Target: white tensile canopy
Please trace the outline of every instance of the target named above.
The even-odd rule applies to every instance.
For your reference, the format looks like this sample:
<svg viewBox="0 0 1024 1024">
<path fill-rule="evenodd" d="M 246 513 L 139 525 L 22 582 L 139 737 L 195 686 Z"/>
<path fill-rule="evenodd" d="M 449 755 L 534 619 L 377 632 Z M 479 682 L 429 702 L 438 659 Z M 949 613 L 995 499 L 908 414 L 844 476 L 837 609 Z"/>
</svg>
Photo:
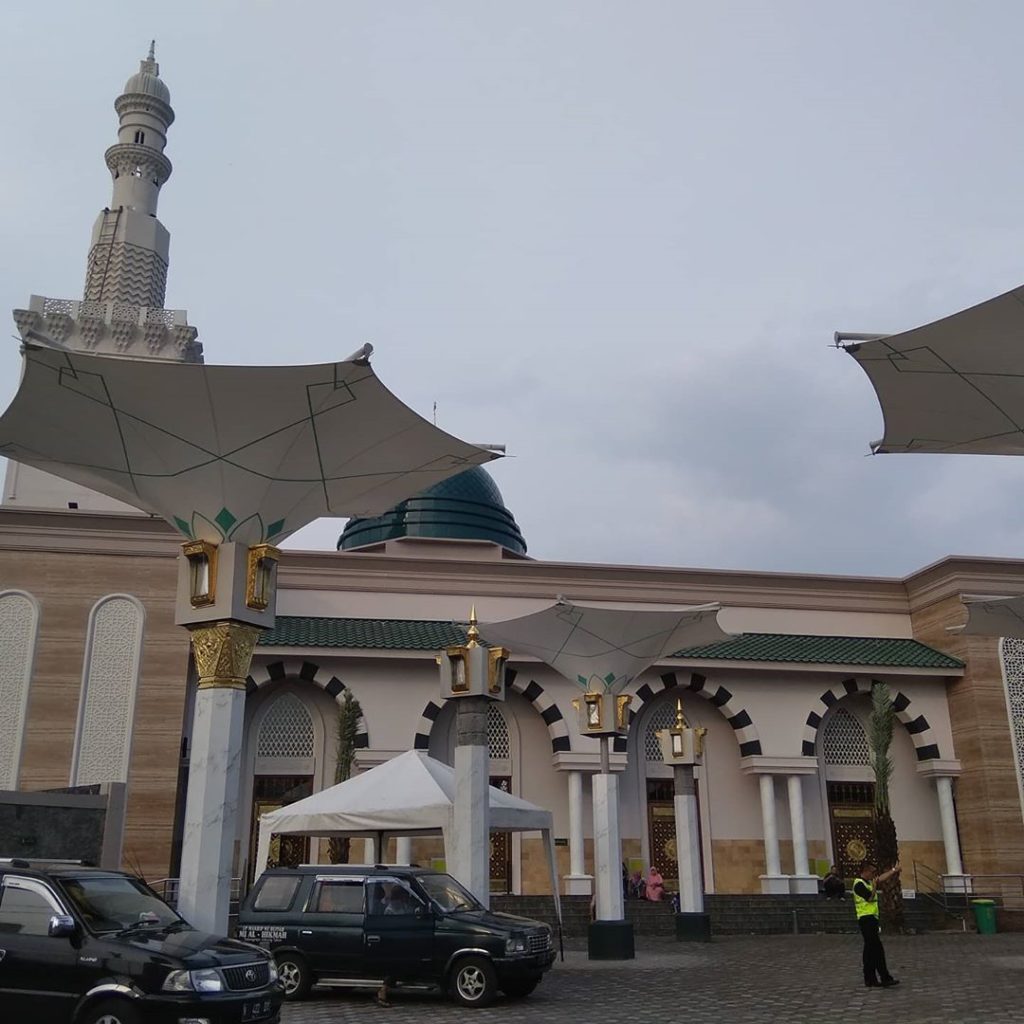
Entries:
<svg viewBox="0 0 1024 1024">
<path fill-rule="evenodd" d="M 661 658 L 685 647 L 701 646 L 730 639 L 717 623 L 720 604 L 709 604 L 691 608 L 665 611 L 616 608 L 603 605 L 579 604 L 560 599 L 557 603 L 541 611 L 514 619 L 480 625 L 480 633 L 489 643 L 504 645 L 517 655 L 532 654 L 584 690 L 619 692 L 632 680 Z"/>
<path fill-rule="evenodd" d="M 968 612 L 968 619 L 964 626 L 951 628 L 950 632 L 961 632 L 968 635 L 976 635 L 1018 638 L 1024 638 L 1024 596 L 1009 597 L 965 596 L 963 600 Z"/>
<path fill-rule="evenodd" d="M 303 835 L 313 837 L 373 837 L 377 842 L 377 857 L 383 857 L 383 842 L 390 837 L 442 835 L 446 853 L 450 850 L 455 788 L 454 769 L 420 751 L 411 750 L 348 780 L 260 817 L 255 878 L 266 870 L 272 834 Z M 490 827 L 493 831 L 541 832 L 545 841 L 557 918 L 561 920 L 553 837 L 551 812 L 494 787 L 489 787 Z"/>
<path fill-rule="evenodd" d="M 369 365 L 369 345 L 344 362 L 298 366 L 220 366 L 92 355 L 26 342 L 21 386 L 0 421 L 0 454 L 59 476 L 163 517 L 187 537 L 214 542 L 275 543 L 321 516 L 374 516 L 450 475 L 499 456 L 440 431 L 386 390 Z"/>
<path fill-rule="evenodd" d="M 1019 288 L 935 322 L 903 333 L 843 346 L 867 372 L 881 405 L 885 426 L 883 438 L 871 445 L 875 453 L 946 453 L 1024 455 L 1024 288 Z"/>
</svg>

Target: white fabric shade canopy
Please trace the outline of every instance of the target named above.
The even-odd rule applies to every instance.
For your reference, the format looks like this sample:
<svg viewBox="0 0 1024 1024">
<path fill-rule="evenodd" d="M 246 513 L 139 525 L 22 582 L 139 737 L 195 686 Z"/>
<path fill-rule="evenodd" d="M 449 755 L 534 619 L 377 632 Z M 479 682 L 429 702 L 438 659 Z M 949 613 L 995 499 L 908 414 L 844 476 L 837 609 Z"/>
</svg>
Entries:
<svg viewBox="0 0 1024 1024">
<path fill-rule="evenodd" d="M 514 655 L 528 654 L 538 658 L 584 690 L 618 692 L 649 667 L 665 656 L 686 647 L 706 645 L 730 639 L 717 623 L 720 606 L 716 604 L 667 611 L 626 609 L 597 605 L 573 603 L 560 599 L 557 603 L 539 612 L 509 620 L 480 624 L 480 633 L 489 643 L 507 646 Z"/>
<path fill-rule="evenodd" d="M 245 543 L 277 542 L 321 516 L 373 516 L 449 476 L 499 456 L 440 431 L 387 391 L 368 364 L 368 349 L 343 362 L 301 366 L 223 366 L 98 356 L 25 342 L 21 386 L 0 421 L 0 453 L 164 517 L 186 537 Z"/>
<path fill-rule="evenodd" d="M 1019 288 L 943 319 L 903 333 L 844 346 L 866 372 L 878 396 L 884 419 L 884 437 L 871 446 L 875 453 L 946 453 L 1024 455 L 1024 288 Z"/>
<path fill-rule="evenodd" d="M 272 834 L 304 835 L 314 837 L 370 836 L 380 840 L 393 836 L 443 835 L 446 853 L 450 849 L 455 786 L 454 769 L 413 749 L 346 781 L 260 817 L 256 870 L 256 878 L 266 869 Z M 493 831 L 541 832 L 545 838 L 556 908 L 560 917 L 551 812 L 494 787 L 489 787 L 490 826 Z M 378 849 L 378 860 L 384 854 Z"/>
<path fill-rule="evenodd" d="M 1019 638 L 1024 638 L 1024 595 L 1014 597 L 967 597 L 963 599 L 968 612 L 968 619 L 964 626 L 952 628 L 951 632 L 962 632 L 969 635 L 977 635 Z"/>
</svg>

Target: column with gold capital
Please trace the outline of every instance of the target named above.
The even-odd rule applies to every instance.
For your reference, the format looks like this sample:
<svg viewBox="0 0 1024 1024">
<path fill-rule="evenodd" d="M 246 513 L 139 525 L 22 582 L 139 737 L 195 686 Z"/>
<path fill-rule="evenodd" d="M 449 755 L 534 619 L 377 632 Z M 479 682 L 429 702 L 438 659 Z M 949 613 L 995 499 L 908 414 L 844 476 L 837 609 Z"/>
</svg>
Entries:
<svg viewBox="0 0 1024 1024">
<path fill-rule="evenodd" d="M 255 645 L 262 630 L 272 625 L 277 550 L 265 544 L 252 547 L 196 541 L 184 545 L 180 568 L 177 619 L 189 629 L 197 680 L 189 753 L 189 773 L 180 874 L 178 911 L 198 929 L 222 935 L 227 930 L 238 825 L 246 684 Z"/>
</svg>

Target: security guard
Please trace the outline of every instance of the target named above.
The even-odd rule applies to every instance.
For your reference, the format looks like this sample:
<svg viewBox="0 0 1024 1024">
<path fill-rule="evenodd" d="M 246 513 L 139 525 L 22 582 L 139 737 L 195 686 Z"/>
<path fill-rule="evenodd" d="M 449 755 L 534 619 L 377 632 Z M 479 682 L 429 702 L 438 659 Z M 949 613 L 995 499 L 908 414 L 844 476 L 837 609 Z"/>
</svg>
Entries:
<svg viewBox="0 0 1024 1024">
<path fill-rule="evenodd" d="M 896 864 L 889 870 L 877 876 L 874 864 L 864 863 L 861 868 L 861 875 L 854 881 L 853 890 L 854 908 L 864 942 L 863 951 L 864 984 L 869 987 L 891 987 L 900 983 L 888 973 L 884 950 L 880 937 L 877 885 L 900 873 L 900 864 Z"/>
</svg>

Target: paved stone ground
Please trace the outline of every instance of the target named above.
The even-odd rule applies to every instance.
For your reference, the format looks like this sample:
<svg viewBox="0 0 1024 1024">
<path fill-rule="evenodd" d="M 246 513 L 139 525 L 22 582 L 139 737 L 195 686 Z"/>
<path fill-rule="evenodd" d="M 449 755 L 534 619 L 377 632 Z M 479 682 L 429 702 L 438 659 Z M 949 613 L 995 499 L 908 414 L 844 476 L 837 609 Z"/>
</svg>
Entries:
<svg viewBox="0 0 1024 1024">
<path fill-rule="evenodd" d="M 605 1021 L 641 1024 L 683 1020 L 688 1024 L 961 1024 L 994 1024 L 1024 1021 L 1024 935 L 939 934 L 885 938 L 890 969 L 903 983 L 889 991 L 862 987 L 859 935 L 724 937 L 707 946 L 682 945 L 672 940 L 644 939 L 634 962 L 592 963 L 581 950 L 567 951 L 565 963 L 557 963 L 533 995 L 522 1002 L 500 999 L 487 1010 L 465 1010 L 433 994 L 395 995 L 392 1008 L 378 1007 L 370 994 L 315 991 L 310 1001 L 285 1007 L 283 1024 L 316 1024 L 378 1020 L 383 1024 L 470 1022 L 477 1024 L 598 1024 Z"/>
</svg>

